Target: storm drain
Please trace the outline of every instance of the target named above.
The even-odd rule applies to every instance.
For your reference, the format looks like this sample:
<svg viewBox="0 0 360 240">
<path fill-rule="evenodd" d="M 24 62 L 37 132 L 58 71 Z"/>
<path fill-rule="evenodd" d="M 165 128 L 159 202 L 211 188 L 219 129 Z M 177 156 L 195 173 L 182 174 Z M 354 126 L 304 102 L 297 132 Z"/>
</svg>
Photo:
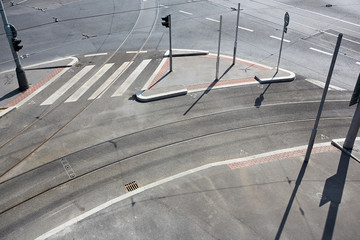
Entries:
<svg viewBox="0 0 360 240">
<path fill-rule="evenodd" d="M 139 188 L 139 187 L 136 181 L 133 181 L 133 182 L 126 184 L 125 185 L 126 190 L 129 192 L 133 191 Z"/>
</svg>

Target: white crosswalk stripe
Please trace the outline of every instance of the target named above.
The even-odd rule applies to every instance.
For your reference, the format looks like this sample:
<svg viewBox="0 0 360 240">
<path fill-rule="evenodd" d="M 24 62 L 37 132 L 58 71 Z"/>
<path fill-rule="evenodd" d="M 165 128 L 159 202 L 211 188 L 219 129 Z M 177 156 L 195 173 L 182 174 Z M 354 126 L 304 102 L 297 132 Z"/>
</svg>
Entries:
<svg viewBox="0 0 360 240">
<path fill-rule="evenodd" d="M 150 63 L 151 59 L 144 59 L 139 65 L 124 82 L 115 92 L 111 97 L 122 96 L 123 94 L 137 78 L 149 63 Z"/>
<path fill-rule="evenodd" d="M 89 72 L 95 65 L 90 65 L 86 66 L 80 71 L 75 75 L 67 82 L 62 86 L 54 93 L 42 103 L 40 104 L 43 105 L 50 105 L 52 104 L 68 90 L 84 76 L 85 76 L 85 74 Z"/>
<path fill-rule="evenodd" d="M 96 98 L 100 98 L 106 91 L 105 89 L 109 87 L 112 83 L 113 84 L 116 79 L 118 79 L 133 62 L 133 61 L 129 62 L 124 62 L 109 78 L 93 93 L 88 99 L 88 100 L 92 100 Z"/>
<path fill-rule="evenodd" d="M 107 64 L 106 64 L 96 73 L 84 84 L 73 94 L 64 102 L 74 102 L 78 100 L 96 81 L 106 72 L 115 64 L 113 63 L 109 63 Z"/>
<path fill-rule="evenodd" d="M 85 93 L 90 92 L 88 100 L 98 99 L 111 90 L 116 92 L 106 94 L 110 97 L 117 97 L 122 96 L 144 71 L 153 59 L 143 59 L 136 67 L 130 67 L 134 65 L 134 61 L 127 61 L 115 66 L 117 63 L 106 63 L 101 68 L 96 70 L 96 72 L 93 70 L 96 65 L 89 65 L 84 67 L 77 73 L 73 76 L 53 93 L 44 101 L 39 105 L 50 105 L 56 102 L 60 97 L 65 96 L 67 92 L 71 89 L 71 93 L 66 96 L 65 104 L 78 101 Z M 126 80 L 122 75 L 126 72 Z M 111 87 L 113 84 L 118 86 L 117 88 Z M 95 84 L 101 81 L 101 84 Z M 92 70 L 92 74 L 90 75 L 91 70 Z M 107 77 L 105 78 L 105 73 Z M 117 84 L 116 82 L 121 82 Z M 77 86 L 77 89 L 74 87 Z"/>
</svg>

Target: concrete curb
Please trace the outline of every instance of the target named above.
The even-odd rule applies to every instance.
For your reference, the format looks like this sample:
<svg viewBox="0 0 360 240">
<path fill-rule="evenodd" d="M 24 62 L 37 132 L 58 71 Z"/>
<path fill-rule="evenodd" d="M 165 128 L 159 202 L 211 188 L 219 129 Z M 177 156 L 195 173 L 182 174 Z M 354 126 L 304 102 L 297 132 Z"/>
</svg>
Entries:
<svg viewBox="0 0 360 240">
<path fill-rule="evenodd" d="M 182 57 L 193 56 L 197 56 L 208 55 L 209 53 L 209 51 L 198 50 L 194 50 L 178 49 L 173 49 L 173 53 L 172 56 L 175 57 Z M 169 51 L 167 51 L 164 56 L 165 57 L 169 57 Z"/>
<path fill-rule="evenodd" d="M 15 108 L 16 110 L 16 106 L 12 106 L 14 107 L 10 107 L 3 109 L 0 110 L 0 119 L 8 113 L 14 110 Z"/>
<path fill-rule="evenodd" d="M 145 90 L 141 90 L 136 93 L 136 99 L 141 102 L 148 102 L 162 99 L 186 95 L 188 91 L 185 86 L 181 85 L 174 85 L 174 86 L 152 89 Z"/>
<path fill-rule="evenodd" d="M 271 69 L 261 74 L 259 74 L 254 77 L 256 81 L 257 81 L 261 84 L 279 83 L 286 82 L 290 82 L 294 80 L 295 80 L 296 76 L 295 73 L 280 68 L 278 69 L 289 74 L 288 76 L 283 76 L 267 77 L 264 76 L 271 76 L 275 75 L 275 69 Z"/>
</svg>

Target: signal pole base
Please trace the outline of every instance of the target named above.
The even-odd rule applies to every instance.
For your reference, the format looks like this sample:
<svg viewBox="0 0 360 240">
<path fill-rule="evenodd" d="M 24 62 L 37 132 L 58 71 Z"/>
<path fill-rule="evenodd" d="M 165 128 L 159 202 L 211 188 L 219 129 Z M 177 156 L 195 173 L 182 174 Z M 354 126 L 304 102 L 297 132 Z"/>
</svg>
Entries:
<svg viewBox="0 0 360 240">
<path fill-rule="evenodd" d="M 16 73 L 18 81 L 19 89 L 20 91 L 24 91 L 28 89 L 29 87 L 29 85 L 26 77 L 25 72 L 22 67 L 17 67 L 16 69 Z"/>
</svg>

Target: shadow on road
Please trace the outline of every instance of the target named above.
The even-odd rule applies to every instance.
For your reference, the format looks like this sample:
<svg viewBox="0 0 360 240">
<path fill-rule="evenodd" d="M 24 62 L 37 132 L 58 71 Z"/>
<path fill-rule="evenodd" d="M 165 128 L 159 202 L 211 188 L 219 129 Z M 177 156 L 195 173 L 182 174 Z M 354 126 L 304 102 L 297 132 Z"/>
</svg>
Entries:
<svg viewBox="0 0 360 240">
<path fill-rule="evenodd" d="M 286 209 L 279 227 L 277 233 L 275 237 L 276 240 L 280 239 L 280 237 L 284 228 L 286 222 L 291 209 L 293 203 L 297 193 L 299 187 L 302 181 L 308 162 L 304 161 L 301 168 L 296 181 L 295 184 L 295 186 L 289 201 Z"/>
<path fill-rule="evenodd" d="M 270 83 L 260 95 L 255 101 L 254 105 L 256 108 L 260 108 L 261 105 L 264 99 L 264 95 L 270 86 L 272 84 Z"/>
<path fill-rule="evenodd" d="M 326 180 L 321 199 L 319 206 L 320 207 L 330 201 L 330 204 L 328 213 L 323 233 L 322 238 L 323 240 L 327 240 L 332 239 L 335 225 L 338 211 L 341 201 L 344 189 L 347 173 L 349 165 L 350 156 L 343 152 L 342 153 L 339 161 L 338 168 L 336 174 L 330 177 Z"/>
<path fill-rule="evenodd" d="M 150 86 L 147 88 L 150 89 L 154 87 L 165 78 L 172 72 L 169 71 L 158 80 Z"/>
<path fill-rule="evenodd" d="M 234 65 L 235 64 L 233 64 L 229 66 L 221 76 L 219 79 L 215 79 L 208 87 L 204 92 L 192 105 L 183 115 L 185 116 L 202 98 L 205 94 L 208 94 L 211 90 L 218 82 L 219 81 L 227 74 Z"/>
</svg>

